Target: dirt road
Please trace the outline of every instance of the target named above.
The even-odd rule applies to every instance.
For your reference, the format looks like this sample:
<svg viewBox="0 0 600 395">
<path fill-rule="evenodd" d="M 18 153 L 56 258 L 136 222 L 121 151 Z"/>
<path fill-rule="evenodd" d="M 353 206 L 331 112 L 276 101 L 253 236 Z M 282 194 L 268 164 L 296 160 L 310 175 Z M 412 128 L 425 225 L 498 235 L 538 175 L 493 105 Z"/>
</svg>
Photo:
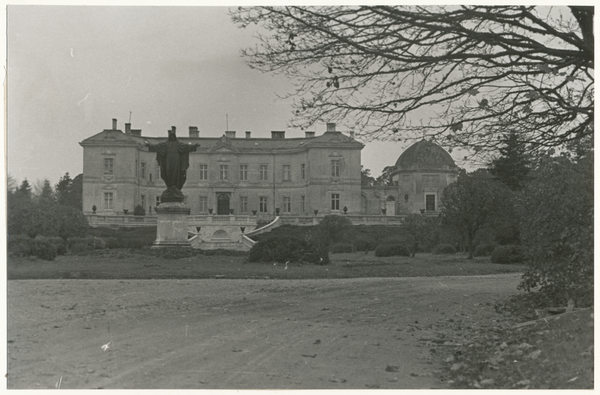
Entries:
<svg viewBox="0 0 600 395">
<path fill-rule="evenodd" d="M 488 276 L 328 280 L 30 280 L 8 281 L 8 387 L 36 389 L 90 389 L 95 388 L 120 389 L 293 389 L 446 388 L 445 384 L 435 380 L 433 373 L 436 369 L 427 340 L 439 334 L 448 320 L 460 320 L 466 325 L 498 318 L 492 306 L 495 301 L 517 293 L 518 274 Z"/>
</svg>

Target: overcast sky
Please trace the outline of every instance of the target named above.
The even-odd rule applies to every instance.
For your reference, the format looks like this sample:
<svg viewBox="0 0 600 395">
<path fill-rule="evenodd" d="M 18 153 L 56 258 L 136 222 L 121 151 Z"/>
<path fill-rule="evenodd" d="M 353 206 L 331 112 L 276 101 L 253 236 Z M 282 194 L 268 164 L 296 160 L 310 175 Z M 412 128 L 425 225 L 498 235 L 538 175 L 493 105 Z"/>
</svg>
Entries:
<svg viewBox="0 0 600 395">
<path fill-rule="evenodd" d="M 304 132 L 286 127 L 292 112 L 290 103 L 276 98 L 294 89 L 288 80 L 250 69 L 239 55 L 242 48 L 255 43 L 251 31 L 239 28 L 231 22 L 227 7 L 119 7 L 85 6 L 35 6 L 17 5 L 8 7 L 7 29 L 8 39 L 8 173 L 20 183 L 26 177 L 31 183 L 48 178 L 54 186 L 66 171 L 73 177 L 82 172 L 83 150 L 79 142 L 111 126 L 111 118 L 117 118 L 119 128 L 123 129 L 131 114 L 132 129 L 142 129 L 142 135 L 164 137 L 172 125 L 177 127 L 181 137 L 187 135 L 188 126 L 198 126 L 202 136 L 220 137 L 226 129 L 226 113 L 230 130 L 242 131 L 251 130 L 254 137 L 270 137 L 270 130 L 287 130 L 286 137 L 302 137 Z M 385 166 L 394 164 L 406 145 L 380 142 L 368 144 L 362 152 L 362 163 L 377 177 Z M 325 124 L 315 126 L 317 136 L 325 131 Z"/>
</svg>

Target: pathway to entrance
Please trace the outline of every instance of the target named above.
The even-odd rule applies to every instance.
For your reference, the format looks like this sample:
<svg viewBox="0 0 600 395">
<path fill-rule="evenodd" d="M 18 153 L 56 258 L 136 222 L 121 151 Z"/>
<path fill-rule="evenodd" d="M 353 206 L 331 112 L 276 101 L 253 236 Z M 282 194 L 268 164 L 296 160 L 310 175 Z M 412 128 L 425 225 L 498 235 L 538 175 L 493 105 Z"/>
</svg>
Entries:
<svg viewBox="0 0 600 395">
<path fill-rule="evenodd" d="M 194 388 L 199 389 L 305 389 L 446 388 L 433 377 L 436 369 L 426 342 L 442 322 L 453 319 L 490 322 L 494 317 L 493 303 L 517 292 L 518 274 L 492 276 L 322 280 L 20 280 L 8 281 L 8 387 L 39 389 L 107 388 L 142 389 Z"/>
</svg>

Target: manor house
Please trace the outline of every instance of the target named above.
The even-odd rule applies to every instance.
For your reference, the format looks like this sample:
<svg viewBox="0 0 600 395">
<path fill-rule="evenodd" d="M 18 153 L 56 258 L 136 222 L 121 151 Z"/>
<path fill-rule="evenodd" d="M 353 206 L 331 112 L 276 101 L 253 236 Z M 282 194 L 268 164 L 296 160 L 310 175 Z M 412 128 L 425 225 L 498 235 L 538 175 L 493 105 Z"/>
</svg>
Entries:
<svg viewBox="0 0 600 395">
<path fill-rule="evenodd" d="M 335 124 L 328 123 L 326 132 L 318 136 L 308 130 L 303 138 L 286 138 L 284 131 L 271 131 L 271 138 L 253 138 L 249 130 L 240 136 L 234 131 L 227 131 L 219 138 L 201 136 L 197 127 L 189 126 L 188 136 L 176 135 L 181 142 L 201 144 L 196 151 L 190 154 L 187 180 L 182 190 L 192 215 L 212 214 L 221 215 L 255 215 L 260 219 L 268 220 L 276 216 L 307 216 L 340 213 L 371 215 L 404 215 L 410 213 L 438 214 L 442 189 L 456 179 L 458 169 L 448 152 L 430 141 L 422 140 L 414 144 L 400 155 L 391 173 L 393 186 L 361 186 L 361 151 L 364 145 L 353 138 L 353 133 L 345 134 L 337 130 Z M 156 156 L 145 147 L 145 142 L 157 143 L 166 139 L 166 131 L 163 138 L 141 136 L 142 132 L 126 122 L 124 131 L 117 128 L 117 120 L 113 119 L 112 127 L 79 142 L 83 149 L 83 210 L 85 214 L 93 214 L 114 215 L 132 214 L 136 205 L 141 205 L 148 215 L 153 215 L 165 186 L 160 176 Z"/>
</svg>

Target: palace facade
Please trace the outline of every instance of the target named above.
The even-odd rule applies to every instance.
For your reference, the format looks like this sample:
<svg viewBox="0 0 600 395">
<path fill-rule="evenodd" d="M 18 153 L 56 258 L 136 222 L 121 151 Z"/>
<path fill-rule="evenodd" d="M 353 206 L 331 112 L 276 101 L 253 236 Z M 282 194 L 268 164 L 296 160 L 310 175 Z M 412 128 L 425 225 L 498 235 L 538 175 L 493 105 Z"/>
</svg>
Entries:
<svg viewBox="0 0 600 395">
<path fill-rule="evenodd" d="M 235 131 L 226 131 L 221 138 L 201 137 L 197 127 L 189 126 L 188 136 L 176 136 L 182 142 L 200 144 L 196 152 L 190 153 L 187 180 L 182 190 L 192 215 L 205 214 L 230 215 L 255 215 L 260 219 L 272 219 L 275 215 L 304 216 L 347 212 L 348 214 L 397 215 L 424 212 L 437 214 L 443 188 L 456 179 L 458 169 L 449 154 L 436 144 L 425 140 L 415 143 L 400 155 L 392 172 L 393 185 L 385 187 L 361 187 L 361 151 L 364 145 L 354 139 L 352 134 L 347 135 L 337 130 L 335 124 L 328 123 L 326 132 L 318 136 L 313 132 L 305 132 L 304 138 L 285 138 L 285 131 L 271 131 L 271 138 L 254 138 L 249 131 L 239 137 Z M 165 186 L 160 176 L 155 154 L 148 151 L 144 142 L 157 143 L 167 138 L 147 137 L 126 122 L 124 131 L 117 128 L 117 122 L 114 118 L 112 127 L 79 142 L 83 149 L 83 210 L 85 214 L 117 215 L 132 214 L 135 207 L 140 204 L 149 215 L 154 214 Z"/>
</svg>

